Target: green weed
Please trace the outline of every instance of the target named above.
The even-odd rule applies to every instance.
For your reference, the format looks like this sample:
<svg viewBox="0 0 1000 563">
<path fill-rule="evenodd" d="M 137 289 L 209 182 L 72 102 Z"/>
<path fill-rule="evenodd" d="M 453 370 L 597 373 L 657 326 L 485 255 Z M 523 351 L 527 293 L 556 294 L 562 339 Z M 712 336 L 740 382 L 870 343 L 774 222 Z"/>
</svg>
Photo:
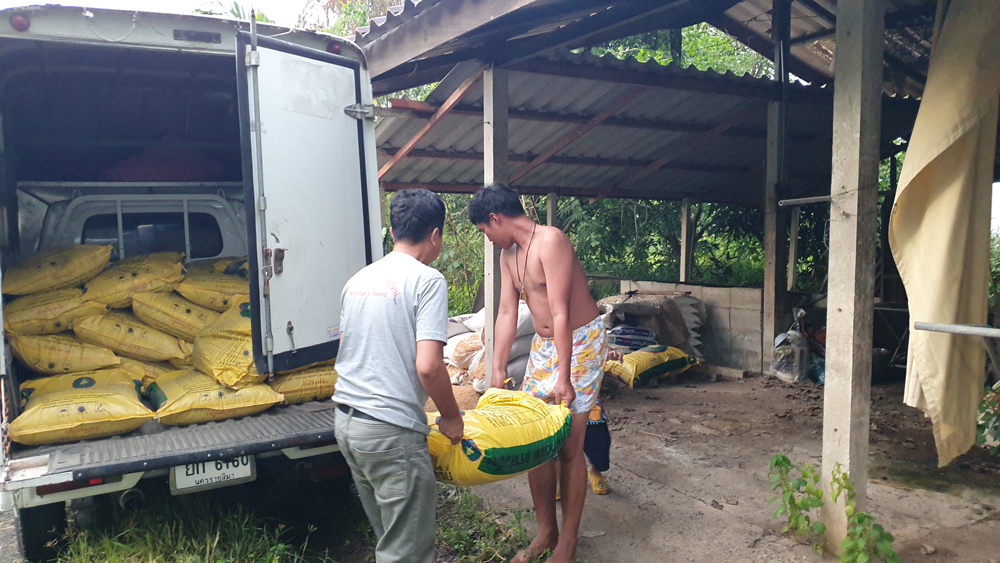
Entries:
<svg viewBox="0 0 1000 563">
<path fill-rule="evenodd" d="M 864 563 L 880 560 L 886 563 L 902 563 L 902 558 L 893 550 L 894 537 L 875 522 L 871 516 L 863 512 L 856 512 L 856 494 L 847 474 L 842 469 L 841 464 L 837 463 L 832 473 L 831 489 L 833 501 L 837 502 L 841 494 L 846 494 L 846 505 L 845 509 L 848 520 L 847 535 L 841 544 L 838 559 L 839 563 Z"/>
<path fill-rule="evenodd" d="M 524 510 L 516 510 L 508 514 L 496 511 L 486 506 L 482 498 L 466 489 L 452 486 L 440 485 L 437 510 L 437 536 L 439 555 L 454 554 L 457 561 L 480 563 L 508 561 L 529 544 L 531 538 L 522 524 L 528 512 Z"/>
</svg>

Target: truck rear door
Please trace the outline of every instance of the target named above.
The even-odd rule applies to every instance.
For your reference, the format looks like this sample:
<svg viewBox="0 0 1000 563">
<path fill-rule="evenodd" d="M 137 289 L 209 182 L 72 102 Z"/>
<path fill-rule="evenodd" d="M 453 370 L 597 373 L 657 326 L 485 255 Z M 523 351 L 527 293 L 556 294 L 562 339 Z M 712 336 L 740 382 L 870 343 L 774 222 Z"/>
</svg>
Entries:
<svg viewBox="0 0 1000 563">
<path fill-rule="evenodd" d="M 361 117 L 371 98 L 367 72 L 358 60 L 256 35 L 253 27 L 251 34 L 239 30 L 236 49 L 240 113 L 244 187 L 249 247 L 249 263 L 255 363 L 259 372 L 277 373 L 337 357 L 340 339 L 340 293 L 351 275 L 381 256 L 381 225 L 375 169 L 374 121 Z"/>
</svg>

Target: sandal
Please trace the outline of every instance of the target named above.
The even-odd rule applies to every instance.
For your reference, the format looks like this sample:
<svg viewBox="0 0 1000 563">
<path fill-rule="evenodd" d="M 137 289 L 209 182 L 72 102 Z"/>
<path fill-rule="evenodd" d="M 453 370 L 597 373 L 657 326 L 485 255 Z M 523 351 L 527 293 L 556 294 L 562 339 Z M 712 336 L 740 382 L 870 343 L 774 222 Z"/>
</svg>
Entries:
<svg viewBox="0 0 1000 563">
<path fill-rule="evenodd" d="M 595 475 L 592 473 L 588 472 L 588 479 L 594 493 L 598 495 L 607 495 L 610 491 L 603 476 L 604 475 Z"/>
</svg>

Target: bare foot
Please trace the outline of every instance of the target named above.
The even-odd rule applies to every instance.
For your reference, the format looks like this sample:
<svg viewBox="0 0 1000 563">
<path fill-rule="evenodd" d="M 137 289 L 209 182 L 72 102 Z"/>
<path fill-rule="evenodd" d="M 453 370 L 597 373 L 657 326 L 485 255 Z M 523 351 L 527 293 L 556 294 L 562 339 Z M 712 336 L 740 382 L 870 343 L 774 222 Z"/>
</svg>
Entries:
<svg viewBox="0 0 1000 563">
<path fill-rule="evenodd" d="M 573 563 L 575 558 L 575 547 L 572 549 L 564 549 L 561 547 L 557 546 L 545 563 Z"/>
<path fill-rule="evenodd" d="M 558 542 L 558 538 L 544 538 L 538 535 L 527 548 L 519 552 L 511 561 L 511 563 L 528 563 L 543 555 L 548 550 L 554 549 Z"/>
</svg>

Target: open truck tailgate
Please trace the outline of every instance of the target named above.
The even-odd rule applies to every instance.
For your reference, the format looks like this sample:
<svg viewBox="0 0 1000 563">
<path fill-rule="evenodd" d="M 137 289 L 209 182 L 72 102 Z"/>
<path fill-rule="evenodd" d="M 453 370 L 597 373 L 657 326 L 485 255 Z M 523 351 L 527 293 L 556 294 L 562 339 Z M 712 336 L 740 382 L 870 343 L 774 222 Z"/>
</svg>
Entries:
<svg viewBox="0 0 1000 563">
<path fill-rule="evenodd" d="M 14 454 L 9 464 L 3 485 L 4 490 L 9 491 L 33 486 L 155 470 L 189 463 L 222 459 L 298 447 L 317 447 L 334 443 L 335 405 L 328 400 L 272 409 L 259 415 L 183 427 L 172 427 L 156 433 L 114 437 L 61 445 L 45 446 Z"/>
</svg>

